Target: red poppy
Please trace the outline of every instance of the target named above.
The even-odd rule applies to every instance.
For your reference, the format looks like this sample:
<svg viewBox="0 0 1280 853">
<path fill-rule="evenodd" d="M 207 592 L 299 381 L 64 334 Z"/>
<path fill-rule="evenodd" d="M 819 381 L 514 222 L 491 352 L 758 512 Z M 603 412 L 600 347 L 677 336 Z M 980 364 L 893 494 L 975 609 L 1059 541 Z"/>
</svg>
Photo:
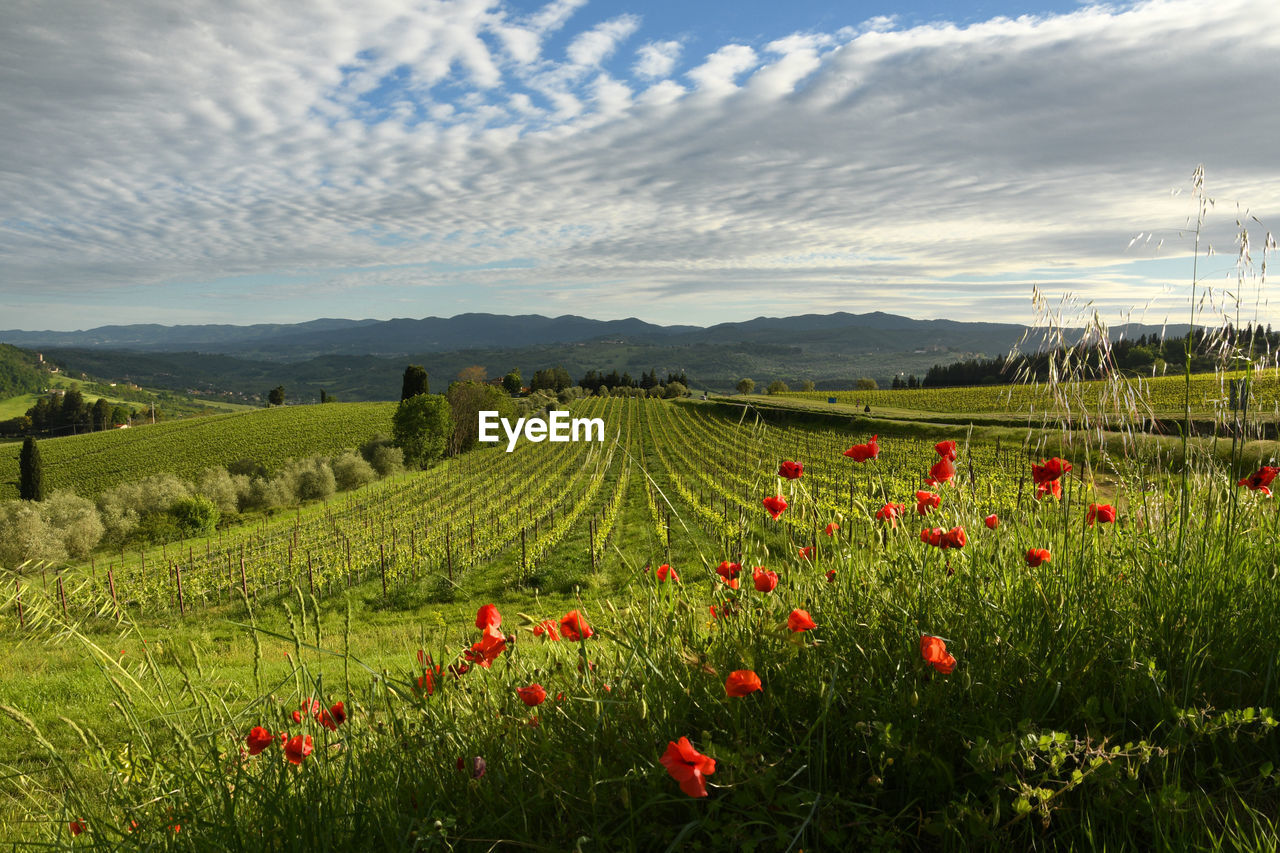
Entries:
<svg viewBox="0 0 1280 853">
<path fill-rule="evenodd" d="M 82 834 L 87 828 L 86 822 L 75 820 L 69 822 L 69 829 L 70 833 L 73 837 Z"/>
<path fill-rule="evenodd" d="M 1096 523 L 1115 523 L 1117 516 L 1117 512 L 1113 505 L 1105 504 L 1098 504 L 1094 503 L 1089 506 L 1087 513 L 1087 522 L 1091 527 Z"/>
<path fill-rule="evenodd" d="M 464 653 L 467 660 L 485 668 L 489 668 L 491 664 L 506 648 L 506 640 L 501 631 L 491 625 L 484 629 L 481 639 L 475 643 Z"/>
<path fill-rule="evenodd" d="M 259 726 L 255 726 L 247 736 L 246 741 L 250 755 L 257 755 L 274 742 L 275 738 L 270 731 L 263 727 Z"/>
<path fill-rule="evenodd" d="M 741 564 L 724 561 L 714 570 L 727 581 L 737 577 L 742 569 Z"/>
<path fill-rule="evenodd" d="M 947 652 L 945 641 L 938 637 L 929 635 L 921 635 L 920 640 L 921 653 L 924 660 L 931 665 L 939 672 L 943 674 L 949 674 L 953 671 L 956 664 L 956 658 Z"/>
<path fill-rule="evenodd" d="M 526 687 L 517 688 L 517 693 L 522 702 L 529 707 L 533 707 L 542 703 L 545 699 L 547 694 L 545 689 L 539 684 L 536 683 Z"/>
<path fill-rule="evenodd" d="M 1270 497 L 1272 493 L 1269 487 L 1275 478 L 1280 472 L 1280 467 L 1268 466 L 1263 466 L 1249 476 L 1238 481 L 1238 486 L 1246 486 L 1251 490 L 1262 491 L 1266 497 Z"/>
<path fill-rule="evenodd" d="M 581 613 L 575 609 L 566 614 L 560 621 L 559 626 L 561 635 L 566 639 L 572 641 L 577 641 L 592 637 L 594 633 Z"/>
<path fill-rule="evenodd" d="M 735 577 L 733 578 L 724 578 L 724 583 L 730 588 L 735 590 L 739 589 L 740 585 L 740 581 Z"/>
<path fill-rule="evenodd" d="M 667 564 L 663 564 L 656 570 L 655 575 L 659 582 L 665 582 L 669 579 L 678 583 L 680 579 L 676 571 Z"/>
<path fill-rule="evenodd" d="M 952 528 L 943 535 L 941 547 L 961 549 L 967 544 L 967 538 L 965 532 L 962 527 L 957 526 Z"/>
<path fill-rule="evenodd" d="M 925 543 L 934 547 L 941 547 L 945 531 L 939 527 L 927 528 L 922 530 L 920 536 L 920 540 Z"/>
<path fill-rule="evenodd" d="M 788 505 L 785 499 L 781 495 L 765 497 L 762 501 L 764 506 L 770 514 L 773 519 L 777 520 L 786 509 Z"/>
<path fill-rule="evenodd" d="M 798 609 L 793 609 L 789 615 L 787 623 L 788 628 L 793 632 L 801 632 L 810 630 L 818 627 L 807 611 Z"/>
<path fill-rule="evenodd" d="M 417 683 L 419 689 L 423 690 L 426 695 L 433 695 L 435 678 L 441 674 L 441 668 L 438 664 L 434 669 L 434 671 L 429 668 L 425 670 L 423 675 L 418 678 Z"/>
<path fill-rule="evenodd" d="M 813 546 L 807 546 L 798 548 L 798 555 L 801 560 L 812 560 L 814 550 Z"/>
<path fill-rule="evenodd" d="M 1034 482 L 1038 484 L 1059 480 L 1065 473 L 1072 471 L 1072 464 L 1058 457 L 1054 457 L 1046 462 L 1043 459 L 1039 465 L 1032 463 L 1032 474 Z"/>
<path fill-rule="evenodd" d="M 1041 548 L 1032 548 L 1027 551 L 1026 556 L 1026 562 L 1029 567 L 1038 567 L 1043 563 L 1052 561 L 1052 556 L 1049 550 Z"/>
<path fill-rule="evenodd" d="M 834 522 L 830 522 L 825 528 L 824 531 L 826 535 L 830 536 L 834 536 L 835 532 L 839 529 L 839 525 Z"/>
<path fill-rule="evenodd" d="M 762 567 L 756 567 L 753 571 L 753 580 L 754 586 L 757 591 L 767 593 L 773 591 L 776 587 L 778 583 L 778 576 L 776 572 L 768 570 Z"/>
<path fill-rule="evenodd" d="M 753 692 L 762 690 L 761 680 L 755 672 L 750 670 L 732 671 L 725 683 L 725 689 L 728 696 L 735 698 L 742 698 Z"/>
<path fill-rule="evenodd" d="M 935 451 L 944 459 L 954 461 L 957 457 L 957 443 L 953 440 L 946 440 L 935 444 Z"/>
<path fill-rule="evenodd" d="M 337 726 L 345 723 L 347 716 L 343 702 L 339 701 L 333 705 L 326 711 L 322 710 L 317 716 L 319 722 L 331 731 L 336 730 Z"/>
<path fill-rule="evenodd" d="M 479 756 L 474 756 L 470 762 L 466 762 L 460 756 L 457 760 L 456 765 L 458 771 L 467 771 L 469 766 L 469 771 L 473 779 L 478 779 L 485 775 L 487 768 L 487 764 L 483 758 Z"/>
<path fill-rule="evenodd" d="M 450 664 L 449 669 L 450 674 L 456 679 L 470 671 L 471 665 L 468 663 L 462 662 L 464 663 L 458 663 Z"/>
<path fill-rule="evenodd" d="M 1047 494 L 1056 499 L 1061 499 L 1062 491 L 1060 480 L 1052 480 L 1043 482 L 1037 483 L 1035 497 L 1038 502 Z"/>
<path fill-rule="evenodd" d="M 905 505 L 898 503 L 886 503 L 876 514 L 876 520 L 888 520 L 896 528 L 897 524 L 897 520 L 905 510 Z"/>
<path fill-rule="evenodd" d="M 936 485 L 950 481 L 954 476 L 956 472 L 954 464 L 947 458 L 943 458 L 933 464 L 930 469 L 930 476 L 927 482 L 930 485 Z"/>
<path fill-rule="evenodd" d="M 869 442 L 852 446 L 845 451 L 843 455 L 861 463 L 874 459 L 879 455 L 878 435 L 873 437 Z"/>
<path fill-rule="evenodd" d="M 836 578 L 836 571 L 833 569 L 826 571 L 826 578 L 829 583 L 834 583 Z"/>
<path fill-rule="evenodd" d="M 302 723 L 302 714 L 300 710 L 296 710 L 292 712 L 292 718 L 295 723 Z"/>
<path fill-rule="evenodd" d="M 301 765 L 304 759 L 313 752 L 312 737 L 309 735 L 295 735 L 285 743 L 284 748 L 285 754 L 288 760 L 296 765 Z"/>
<path fill-rule="evenodd" d="M 501 616 L 495 604 L 486 604 L 478 609 L 474 626 L 482 630 L 491 626 L 497 629 L 501 624 Z"/>
<path fill-rule="evenodd" d="M 561 640 L 555 621 L 548 619 L 534 626 L 533 631 L 535 636 L 545 637 L 550 640 L 557 641 Z"/>
<path fill-rule="evenodd" d="M 941 496 L 927 491 L 916 491 L 917 504 L 916 510 L 919 515 L 926 515 L 930 510 L 938 508 L 941 502 Z"/>
<path fill-rule="evenodd" d="M 697 752 L 687 738 L 682 736 L 678 742 L 670 742 L 660 761 L 667 769 L 669 773 L 680 785 L 682 791 L 690 797 L 707 797 L 704 777 L 713 774 L 715 770 L 715 760 Z"/>
<path fill-rule="evenodd" d="M 999 523 L 998 515 L 992 514 L 984 518 L 984 523 L 988 529 L 996 529 Z"/>
<path fill-rule="evenodd" d="M 799 479 L 803 474 L 803 464 L 792 461 L 783 461 L 779 466 L 778 476 L 791 480 Z"/>
</svg>

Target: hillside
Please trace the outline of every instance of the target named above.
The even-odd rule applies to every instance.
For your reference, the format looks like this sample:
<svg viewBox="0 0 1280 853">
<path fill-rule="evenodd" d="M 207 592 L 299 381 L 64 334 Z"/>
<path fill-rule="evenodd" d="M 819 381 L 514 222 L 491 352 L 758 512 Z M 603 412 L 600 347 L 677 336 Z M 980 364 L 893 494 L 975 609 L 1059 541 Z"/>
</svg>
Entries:
<svg viewBox="0 0 1280 853">
<path fill-rule="evenodd" d="M 225 465 L 246 458 L 272 467 L 290 458 L 356 447 L 377 432 L 390 433 L 395 403 L 336 403 L 319 406 L 291 406 L 196 418 L 40 441 L 46 487 L 50 490 L 69 489 L 85 496 L 94 496 L 121 483 L 164 471 L 188 478 L 206 468 Z M 18 443 L 0 444 L 0 499 L 18 498 Z"/>
<path fill-rule="evenodd" d="M 7 344 L 0 344 L 0 400 L 10 397 L 37 393 L 44 389 L 48 382 L 48 374 L 39 367 L 38 357 L 32 353 Z"/>
</svg>

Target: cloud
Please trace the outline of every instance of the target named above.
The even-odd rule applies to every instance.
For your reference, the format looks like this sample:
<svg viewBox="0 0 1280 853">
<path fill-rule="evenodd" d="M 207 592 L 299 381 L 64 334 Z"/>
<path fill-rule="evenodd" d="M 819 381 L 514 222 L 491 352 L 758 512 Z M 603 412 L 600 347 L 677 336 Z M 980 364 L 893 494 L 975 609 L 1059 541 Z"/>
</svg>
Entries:
<svg viewBox="0 0 1280 853">
<path fill-rule="evenodd" d="M 583 4 L 554 2 L 523 18 L 495 1 L 367 2 L 358 9 L 262 2 L 242 16 L 213 1 L 176 9 L 162 0 L 104 7 L 53 0 L 9 8 L 0 38 L 0 299 L 13 325 L 50 326 L 27 294 L 63 295 L 68 325 L 85 326 L 114 298 L 143 320 L 152 306 L 181 309 L 183 295 L 235 276 L 276 275 L 356 294 L 363 307 L 422 291 L 421 314 L 433 313 L 431 294 L 452 285 L 477 308 L 543 311 L 551 287 L 575 312 L 705 322 L 803 310 L 888 310 L 929 317 L 1029 319 L 1031 283 L 1069 290 L 1106 308 L 1186 306 L 1190 172 L 1203 161 L 1214 200 L 1204 236 L 1215 248 L 1209 283 L 1234 287 L 1235 199 L 1260 261 L 1263 223 L 1280 223 L 1280 166 L 1273 153 L 1280 120 L 1266 99 L 1280 72 L 1280 9 L 1268 0 L 1161 0 L 1052 15 L 908 27 L 881 20 L 832 32 L 782 33 L 721 45 L 675 81 L 680 43 L 647 39 L 630 69 L 608 59 L 642 29 L 633 15 L 583 21 L 560 58 L 545 56 L 543 40 Z M 259 312 L 302 320 L 334 304 L 264 287 Z"/>
</svg>

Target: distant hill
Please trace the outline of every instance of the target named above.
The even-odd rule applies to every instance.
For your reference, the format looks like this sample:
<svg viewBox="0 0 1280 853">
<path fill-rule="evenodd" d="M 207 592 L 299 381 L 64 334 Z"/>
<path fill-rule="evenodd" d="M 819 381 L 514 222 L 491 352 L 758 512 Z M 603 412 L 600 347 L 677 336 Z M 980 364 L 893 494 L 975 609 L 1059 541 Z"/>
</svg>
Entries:
<svg viewBox="0 0 1280 853">
<path fill-rule="evenodd" d="M 48 375 L 39 365 L 39 355 L 5 344 L 0 344 L 0 399 L 21 395 L 38 393 L 44 389 L 48 383 Z"/>
</svg>

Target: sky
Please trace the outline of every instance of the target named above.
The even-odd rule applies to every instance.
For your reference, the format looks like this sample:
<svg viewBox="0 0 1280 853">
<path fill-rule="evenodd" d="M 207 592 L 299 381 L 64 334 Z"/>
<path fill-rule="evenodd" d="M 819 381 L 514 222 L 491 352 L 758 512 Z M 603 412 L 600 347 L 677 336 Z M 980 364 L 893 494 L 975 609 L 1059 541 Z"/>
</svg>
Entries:
<svg viewBox="0 0 1280 853">
<path fill-rule="evenodd" d="M 1197 319 L 1280 320 L 1267 299 L 1268 229 L 1280 230 L 1280 96 L 1280 5 L 1273 0 L 1160 0 L 1102 5 L 1004 0 L 886 2 L 549 0 L 273 0 L 99 3 L 11 0 L 0 6 L 0 329 L 79 329 L 115 323 L 231 323 L 529 313 L 704 325 L 765 315 L 884 311 L 922 318 L 1032 322 L 1098 314 L 1103 321 L 1187 322 L 1195 270 Z"/>
</svg>

